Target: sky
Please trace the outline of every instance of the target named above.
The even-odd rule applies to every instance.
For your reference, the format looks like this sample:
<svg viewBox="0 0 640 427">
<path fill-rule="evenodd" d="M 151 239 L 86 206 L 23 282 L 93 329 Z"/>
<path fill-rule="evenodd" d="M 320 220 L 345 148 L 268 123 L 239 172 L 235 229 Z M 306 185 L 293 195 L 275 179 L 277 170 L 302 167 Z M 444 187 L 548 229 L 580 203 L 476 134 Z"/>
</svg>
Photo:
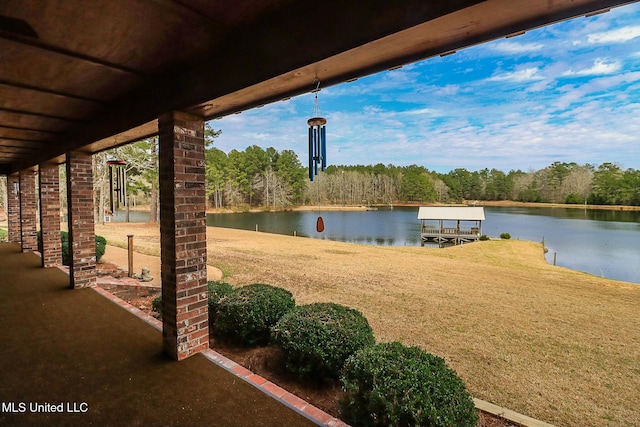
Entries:
<svg viewBox="0 0 640 427">
<path fill-rule="evenodd" d="M 443 174 L 460 167 L 474 172 L 486 168 L 529 171 L 542 169 L 556 161 L 598 165 L 605 162 L 616 163 L 624 169 L 640 169 L 640 4 L 631 4 L 588 18 L 582 17 L 527 32 L 523 35 L 470 47 L 448 56 L 432 58 L 342 84 L 320 89 L 318 96 L 320 109 L 327 122 L 327 160 L 329 165 L 386 164 L 401 166 L 416 164 Z M 307 161 L 307 120 L 313 113 L 314 95 L 310 93 L 209 122 L 213 128 L 223 130 L 214 145 L 223 151 L 242 150 L 251 145 L 296 151 L 303 166 Z"/>
</svg>

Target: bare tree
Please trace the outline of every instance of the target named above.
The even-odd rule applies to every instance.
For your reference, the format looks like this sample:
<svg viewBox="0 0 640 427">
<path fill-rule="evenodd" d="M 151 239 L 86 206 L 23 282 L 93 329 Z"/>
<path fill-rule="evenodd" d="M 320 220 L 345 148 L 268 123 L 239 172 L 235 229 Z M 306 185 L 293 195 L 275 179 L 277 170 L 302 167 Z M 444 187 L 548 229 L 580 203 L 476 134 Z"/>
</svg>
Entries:
<svg viewBox="0 0 640 427">
<path fill-rule="evenodd" d="M 223 192 L 225 198 L 229 204 L 237 206 L 243 204 L 245 201 L 245 197 L 242 192 L 241 188 L 237 185 L 231 182 L 226 182 L 224 188 Z"/>
<path fill-rule="evenodd" d="M 108 193 L 109 168 L 107 164 L 107 156 L 106 152 L 102 152 L 93 155 L 92 159 L 93 177 L 94 199 L 98 203 L 94 203 L 96 208 L 94 212 L 95 221 L 99 223 L 104 224 L 106 200 Z"/>
<path fill-rule="evenodd" d="M 586 201 L 592 190 L 593 174 L 593 170 L 587 167 L 580 166 L 574 168 L 565 179 L 561 187 L 561 191 L 565 199 L 570 195 L 574 195 L 578 197 L 582 200 Z"/>
<path fill-rule="evenodd" d="M 523 195 L 530 189 L 533 182 L 535 178 L 533 173 L 526 173 L 528 174 L 523 174 L 514 178 L 513 193 L 511 196 L 512 199 L 517 200 L 522 199 Z"/>
<path fill-rule="evenodd" d="M 432 181 L 433 181 L 436 193 L 438 198 L 438 202 L 442 202 L 447 200 L 448 198 L 449 187 L 441 180 L 437 178 L 433 177 L 431 177 Z"/>
</svg>

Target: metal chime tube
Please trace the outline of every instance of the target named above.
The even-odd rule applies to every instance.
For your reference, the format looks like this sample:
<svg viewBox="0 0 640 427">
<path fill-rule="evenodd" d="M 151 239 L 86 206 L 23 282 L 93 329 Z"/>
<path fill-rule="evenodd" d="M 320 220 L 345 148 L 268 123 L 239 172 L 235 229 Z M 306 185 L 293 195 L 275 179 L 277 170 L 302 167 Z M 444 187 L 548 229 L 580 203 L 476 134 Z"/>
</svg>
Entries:
<svg viewBox="0 0 640 427">
<path fill-rule="evenodd" d="M 120 204 L 120 172 L 119 167 L 115 167 L 114 169 L 115 175 L 115 191 L 114 195 L 115 205 L 115 211 L 119 210 Z"/>
<path fill-rule="evenodd" d="M 125 171 L 123 167 L 120 168 L 120 200 L 122 205 L 124 206 L 125 204 L 125 184 L 124 186 L 125 178 L 125 174 L 124 176 Z"/>
<path fill-rule="evenodd" d="M 321 125 L 320 130 L 320 159 L 321 163 L 320 166 L 320 170 L 324 171 L 327 166 L 327 132 L 325 127 Z"/>
<path fill-rule="evenodd" d="M 119 167 L 119 189 L 120 189 L 119 193 L 119 197 L 120 205 L 124 207 L 124 171 L 122 167 Z"/>
<path fill-rule="evenodd" d="M 309 130 L 309 139 L 308 146 L 309 152 L 308 169 L 309 177 L 310 181 L 314 181 L 313 164 L 314 166 L 314 150 L 313 133 L 314 129 L 310 125 Z"/>
<path fill-rule="evenodd" d="M 127 189 L 127 184 L 126 186 L 127 180 L 127 175 L 126 168 L 122 167 L 123 173 L 123 181 L 122 185 L 123 201 L 124 206 L 128 206 L 129 204 Z"/>
<path fill-rule="evenodd" d="M 117 168 L 119 169 L 116 169 L 118 177 L 118 183 L 116 184 L 118 189 L 118 209 L 122 203 L 122 168 Z"/>
<path fill-rule="evenodd" d="M 123 166 L 127 164 L 123 160 L 111 159 L 106 162 L 109 168 L 109 180 L 110 204 L 111 214 L 115 214 L 116 211 L 119 210 L 121 203 L 126 203 L 126 171 Z"/>
<path fill-rule="evenodd" d="M 319 150 L 319 126 L 314 127 L 314 171 L 315 175 L 318 175 Z"/>
<path fill-rule="evenodd" d="M 113 214 L 114 210 L 113 191 L 113 167 L 114 166 L 110 165 L 108 166 L 109 170 L 109 182 L 110 198 L 109 196 L 110 202 L 110 213 Z"/>
<path fill-rule="evenodd" d="M 314 176 L 318 175 L 318 170 L 324 171 L 326 167 L 326 128 L 325 130 L 326 119 L 319 117 L 315 117 L 308 120 L 309 128 L 309 177 L 312 182 L 314 180 Z"/>
</svg>

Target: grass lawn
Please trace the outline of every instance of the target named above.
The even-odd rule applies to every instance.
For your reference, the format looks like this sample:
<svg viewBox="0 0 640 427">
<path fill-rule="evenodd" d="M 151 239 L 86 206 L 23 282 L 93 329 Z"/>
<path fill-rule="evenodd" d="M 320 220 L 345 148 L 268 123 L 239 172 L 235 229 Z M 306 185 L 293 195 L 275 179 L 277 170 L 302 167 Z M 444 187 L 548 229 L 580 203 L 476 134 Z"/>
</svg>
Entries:
<svg viewBox="0 0 640 427">
<path fill-rule="evenodd" d="M 333 301 L 358 309 L 366 315 L 374 330 L 378 341 L 402 341 L 443 357 L 461 376 L 474 396 L 556 425 L 577 426 L 640 426 L 640 326 L 640 286 L 598 277 L 547 264 L 539 243 L 509 240 L 481 242 L 445 249 L 414 247 L 379 247 L 208 227 L 208 263 L 224 270 L 228 282 L 238 285 L 260 282 L 283 287 L 292 291 L 298 304 L 320 301 Z M 159 256 L 159 228 L 143 224 L 112 224 L 96 227 L 96 233 L 107 238 L 109 244 L 126 247 L 127 234 L 135 234 L 135 250 Z"/>
</svg>

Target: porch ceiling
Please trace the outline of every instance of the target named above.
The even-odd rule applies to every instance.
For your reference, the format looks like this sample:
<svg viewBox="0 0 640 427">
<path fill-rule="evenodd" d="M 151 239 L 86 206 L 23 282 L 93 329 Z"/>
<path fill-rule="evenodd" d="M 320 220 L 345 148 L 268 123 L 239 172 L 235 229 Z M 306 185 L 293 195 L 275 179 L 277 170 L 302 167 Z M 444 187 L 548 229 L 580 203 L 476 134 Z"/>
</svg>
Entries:
<svg viewBox="0 0 640 427">
<path fill-rule="evenodd" d="M 562 20 L 633 2 L 622 0 L 406 0 L 398 3 L 381 0 L 325 0 L 321 2 L 282 0 L 4 0 L 0 5 L 0 174 L 7 174 L 49 160 L 63 162 L 65 152 L 76 150 L 95 152 L 140 139 L 157 133 L 156 117 L 170 110 L 185 110 L 209 119 L 229 114 L 313 90 L 316 76 L 325 87 L 361 76 Z"/>
</svg>

